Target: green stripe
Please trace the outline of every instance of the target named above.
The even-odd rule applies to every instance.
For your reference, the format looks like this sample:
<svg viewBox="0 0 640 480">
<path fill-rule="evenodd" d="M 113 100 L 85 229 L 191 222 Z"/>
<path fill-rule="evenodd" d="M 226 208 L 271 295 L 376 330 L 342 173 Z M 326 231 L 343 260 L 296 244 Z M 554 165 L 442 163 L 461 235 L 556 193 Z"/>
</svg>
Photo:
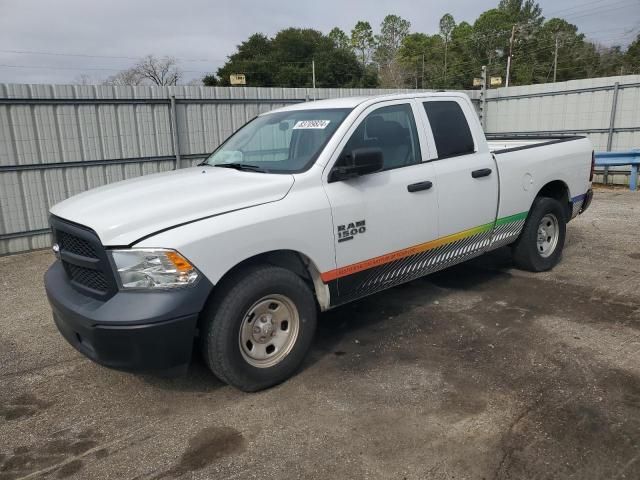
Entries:
<svg viewBox="0 0 640 480">
<path fill-rule="evenodd" d="M 509 216 L 500 218 L 493 222 L 481 225 L 468 230 L 469 236 L 480 232 L 490 230 L 498 226 L 503 225 L 509 223 L 516 222 L 520 220 L 526 219 L 528 212 L 524 212 L 516 214 Z"/>
<path fill-rule="evenodd" d="M 516 214 L 509 216 L 500 218 L 496 220 L 495 225 L 496 226 L 498 226 L 526 219 L 528 212 L 524 212 Z"/>
</svg>

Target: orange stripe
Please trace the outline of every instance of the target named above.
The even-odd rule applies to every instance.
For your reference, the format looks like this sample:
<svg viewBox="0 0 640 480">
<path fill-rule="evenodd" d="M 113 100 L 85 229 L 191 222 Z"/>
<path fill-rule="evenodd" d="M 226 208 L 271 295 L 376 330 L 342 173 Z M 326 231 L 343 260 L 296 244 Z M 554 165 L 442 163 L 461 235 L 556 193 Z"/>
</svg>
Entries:
<svg viewBox="0 0 640 480">
<path fill-rule="evenodd" d="M 322 273 L 320 277 L 324 283 L 374 267 L 378 266 L 435 248 L 481 232 L 492 228 L 494 222 L 453 234 L 420 244 L 350 265 Z"/>
</svg>

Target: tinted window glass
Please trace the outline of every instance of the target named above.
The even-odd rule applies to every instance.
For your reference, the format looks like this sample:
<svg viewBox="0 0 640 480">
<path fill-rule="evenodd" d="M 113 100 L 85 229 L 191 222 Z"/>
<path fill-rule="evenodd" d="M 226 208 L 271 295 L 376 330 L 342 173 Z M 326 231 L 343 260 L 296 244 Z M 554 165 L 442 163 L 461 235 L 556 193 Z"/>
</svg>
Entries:
<svg viewBox="0 0 640 480">
<path fill-rule="evenodd" d="M 382 149 L 385 170 L 419 163 L 421 159 L 417 130 L 410 104 L 400 104 L 380 108 L 369 114 L 360 124 L 352 135 L 342 152 L 338 164 L 348 163 L 352 151 L 359 148 L 378 148 Z"/>
<path fill-rule="evenodd" d="M 423 103 L 426 112 L 430 123 L 438 153 L 438 158 L 445 158 L 474 152 L 474 143 L 468 123 L 464 114 L 458 103 L 453 101 L 433 101 Z"/>
</svg>

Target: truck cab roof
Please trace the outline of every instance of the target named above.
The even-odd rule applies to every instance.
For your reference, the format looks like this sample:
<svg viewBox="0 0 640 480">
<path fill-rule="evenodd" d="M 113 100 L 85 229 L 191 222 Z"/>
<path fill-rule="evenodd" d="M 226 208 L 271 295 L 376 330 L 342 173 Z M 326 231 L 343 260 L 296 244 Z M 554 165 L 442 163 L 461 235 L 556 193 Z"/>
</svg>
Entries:
<svg viewBox="0 0 640 480">
<path fill-rule="evenodd" d="M 361 106 L 365 107 L 383 101 L 398 100 L 416 98 L 449 97 L 458 97 L 468 99 L 469 97 L 463 93 L 452 91 L 450 92 L 422 92 L 398 93 L 370 96 L 359 96 L 339 98 L 297 103 L 267 112 L 265 114 L 288 111 L 318 109 L 348 108 L 352 109 Z"/>
</svg>

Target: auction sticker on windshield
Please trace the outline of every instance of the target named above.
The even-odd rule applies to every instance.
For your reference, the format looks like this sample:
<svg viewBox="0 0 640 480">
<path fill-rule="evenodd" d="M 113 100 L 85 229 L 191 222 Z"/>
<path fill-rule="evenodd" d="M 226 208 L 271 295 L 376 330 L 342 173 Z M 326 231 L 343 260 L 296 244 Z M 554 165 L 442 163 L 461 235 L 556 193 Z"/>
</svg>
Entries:
<svg viewBox="0 0 640 480">
<path fill-rule="evenodd" d="M 293 129 L 322 129 L 326 128 L 329 124 L 331 120 L 300 120 L 294 125 Z"/>
</svg>

